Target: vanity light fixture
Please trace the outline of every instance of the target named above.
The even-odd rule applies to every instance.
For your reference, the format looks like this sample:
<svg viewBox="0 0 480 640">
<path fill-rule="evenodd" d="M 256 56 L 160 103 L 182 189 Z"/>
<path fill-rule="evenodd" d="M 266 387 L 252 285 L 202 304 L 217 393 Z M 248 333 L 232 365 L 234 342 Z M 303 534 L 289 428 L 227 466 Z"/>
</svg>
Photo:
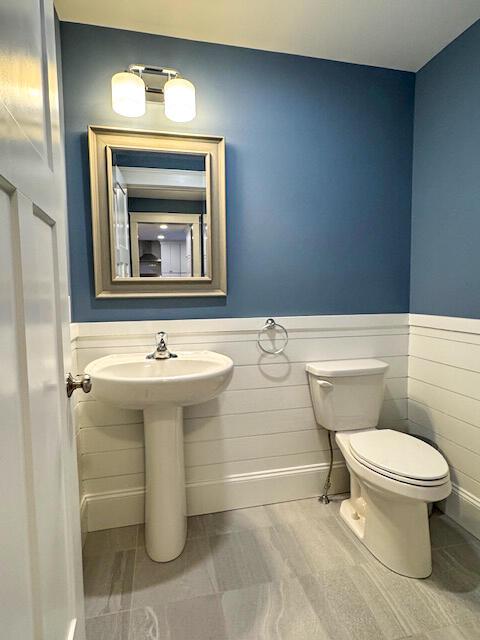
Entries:
<svg viewBox="0 0 480 640">
<path fill-rule="evenodd" d="M 112 78 L 112 106 L 114 111 L 121 115 L 129 117 L 138 117 L 144 115 L 146 100 L 165 104 L 165 115 L 171 120 L 177 122 L 187 122 L 195 118 L 196 112 L 195 87 L 191 82 L 181 77 L 178 71 L 174 69 L 138 64 L 130 64 L 127 71 L 115 74 Z"/>
<path fill-rule="evenodd" d="M 168 229 L 168 225 L 166 224 L 160 224 L 160 230 L 161 228 L 163 230 Z"/>
<path fill-rule="evenodd" d="M 112 78 L 112 104 L 114 111 L 121 115 L 129 117 L 138 117 L 144 115 L 145 111 L 145 85 L 141 77 L 129 72 L 116 73 Z"/>
<path fill-rule="evenodd" d="M 165 235 L 157 235 L 157 239 L 161 240 L 165 239 Z"/>
</svg>

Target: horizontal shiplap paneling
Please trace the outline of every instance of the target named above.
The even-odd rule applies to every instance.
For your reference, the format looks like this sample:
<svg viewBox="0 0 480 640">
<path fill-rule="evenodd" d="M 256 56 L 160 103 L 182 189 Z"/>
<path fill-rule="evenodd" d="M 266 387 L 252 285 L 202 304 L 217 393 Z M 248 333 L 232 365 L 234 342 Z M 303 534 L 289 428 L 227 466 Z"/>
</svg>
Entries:
<svg viewBox="0 0 480 640">
<path fill-rule="evenodd" d="M 185 417 L 185 445 L 197 442 L 213 442 L 250 437 L 258 437 L 263 435 L 274 436 L 287 433 L 303 432 L 313 430 L 321 450 L 327 448 L 327 436 L 325 431 L 318 430 L 310 403 L 308 387 L 305 387 L 305 407 L 277 409 L 250 412 L 193 417 Z M 95 402 L 85 403 L 77 408 L 77 418 L 79 423 L 85 425 L 80 429 L 81 449 L 84 455 L 95 453 L 117 451 L 125 449 L 143 447 L 143 424 L 140 412 L 131 412 L 124 410 L 115 410 Z M 406 379 L 401 379 L 401 384 L 395 384 L 393 388 L 397 394 L 398 398 L 386 400 L 382 411 L 381 422 L 386 427 L 406 419 L 407 415 L 406 393 L 407 389 Z M 107 424 L 93 425 L 91 421 L 97 407 L 99 411 L 100 421 Z M 248 440 L 251 444 L 255 445 L 255 441 Z M 138 420 L 138 422 L 129 422 L 129 420 Z"/>
<path fill-rule="evenodd" d="M 408 351 L 408 332 L 398 334 L 357 336 L 353 335 L 333 337 L 315 338 L 306 337 L 295 339 L 290 339 L 284 353 L 277 356 L 263 354 L 254 338 L 248 341 L 229 342 L 217 340 L 202 343 L 196 342 L 175 343 L 174 339 L 170 341 L 170 346 L 178 351 L 203 349 L 214 351 L 231 357 L 236 366 L 250 365 L 260 366 L 275 363 L 303 363 L 311 361 L 322 360 L 396 356 L 406 355 Z M 89 362 L 100 357 L 114 353 L 147 353 L 152 347 L 150 343 L 141 347 L 126 345 L 111 347 L 90 347 L 77 349 L 77 365 L 80 370 L 84 369 Z"/>
<path fill-rule="evenodd" d="M 446 509 L 458 522 L 478 535 L 480 526 L 472 526 L 472 515 L 478 507 L 477 519 L 480 524 L 480 321 L 467 319 L 412 315 L 409 356 L 408 401 L 409 428 L 411 432 L 428 438 L 436 443 L 450 465 L 454 491 L 452 495 L 446 502 Z"/>
<path fill-rule="evenodd" d="M 265 322 L 265 317 L 246 317 L 240 318 L 195 319 L 183 320 L 168 320 L 103 322 L 89 323 L 71 323 L 71 335 L 80 347 L 97 339 L 103 344 L 127 340 L 131 342 L 136 339 L 151 340 L 155 333 L 161 330 L 168 332 L 170 336 L 208 336 L 213 334 L 224 337 L 232 335 L 255 335 Z M 276 321 L 288 329 L 291 335 L 304 332 L 335 332 L 393 330 L 408 327 L 409 317 L 407 313 L 391 314 L 324 315 L 316 316 L 294 316 L 276 317 Z"/>
<path fill-rule="evenodd" d="M 311 406 L 301 408 L 241 413 L 185 419 L 185 459 L 187 467 L 260 457 L 283 455 L 292 453 L 327 450 L 328 446 L 326 431 L 317 428 Z M 80 430 L 82 446 L 82 479 L 143 472 L 143 423 L 127 423 L 84 428 Z M 406 398 L 385 401 L 381 416 L 381 424 L 392 427 L 407 418 L 407 402 Z M 305 404 L 310 405 L 308 387 L 304 387 Z M 94 406 L 90 406 L 88 412 L 94 411 Z M 106 419 L 102 407 L 101 416 Z M 100 403 L 81 403 L 94 405 Z"/>
<path fill-rule="evenodd" d="M 462 447 L 469 450 L 478 455 L 480 451 L 480 428 L 446 413 L 412 399 L 409 402 L 409 420 L 424 428 L 434 432 L 443 438 L 451 440 Z"/>
<path fill-rule="evenodd" d="M 478 532 L 478 528 L 472 524 L 480 498 L 480 321 L 426 316 L 411 316 L 409 350 L 406 315 L 280 318 L 290 331 L 290 343 L 282 356 L 263 356 L 256 344 L 256 331 L 262 320 L 252 319 L 197 321 L 170 321 L 166 323 L 110 323 L 75 325 L 74 346 L 80 372 L 92 359 L 113 353 L 150 351 L 154 332 L 163 328 L 170 331 L 170 343 L 174 349 L 212 349 L 231 356 L 236 366 L 230 388 L 220 398 L 185 410 L 186 475 L 191 501 L 199 503 L 193 509 L 224 504 L 220 498 L 225 491 L 229 508 L 253 500 L 252 487 L 262 487 L 262 474 L 267 474 L 269 488 L 279 483 L 283 490 L 265 493 L 265 499 L 302 491 L 302 476 L 312 479 L 318 472 L 302 474 L 302 469 L 323 469 L 329 456 L 326 432 L 317 428 L 312 410 L 305 371 L 305 362 L 321 359 L 346 359 L 356 357 L 379 357 L 390 364 L 380 425 L 403 429 L 407 428 L 436 442 L 450 464 L 455 490 L 445 507 L 460 523 Z M 80 465 L 83 493 L 94 499 L 91 522 L 97 527 L 109 522 L 109 509 L 102 513 L 103 505 L 115 504 L 111 517 L 123 523 L 140 518 L 144 481 L 142 412 L 121 410 L 92 400 L 92 396 L 79 396 L 75 411 L 81 454 Z M 288 483 L 289 469 L 295 479 L 293 485 Z M 255 481 L 237 482 L 244 476 Z M 242 484 L 251 488 L 242 494 Z M 342 459 L 335 448 L 335 460 Z M 313 487 L 305 485 L 306 495 Z"/>
<path fill-rule="evenodd" d="M 80 372 L 93 359 L 113 353 L 137 352 L 146 353 L 151 351 L 154 333 L 162 328 L 170 329 L 168 342 L 173 350 L 207 349 L 230 355 L 235 365 L 232 382 L 227 390 L 214 400 L 185 409 L 185 455 L 187 483 L 192 487 L 199 483 L 203 486 L 201 493 L 204 504 L 208 483 L 229 482 L 245 474 L 269 474 L 269 484 L 279 468 L 288 475 L 288 471 L 325 465 L 329 458 L 327 433 L 317 427 L 313 414 L 305 367 L 306 361 L 377 357 L 389 363 L 384 404 L 381 415 L 381 425 L 404 428 L 407 416 L 408 329 L 405 315 L 281 319 L 289 331 L 290 340 L 284 354 L 268 357 L 260 351 L 256 341 L 258 328 L 264 322 L 251 319 L 223 321 L 176 321 L 168 327 L 161 323 L 116 323 L 96 325 L 76 325 L 76 356 Z M 82 450 L 81 469 L 84 493 L 91 497 L 136 491 L 143 487 L 144 477 L 142 412 L 119 409 L 94 400 L 94 389 L 92 394 L 82 397 L 75 409 Z M 295 476 L 296 488 L 302 475 L 300 470 Z M 335 460 L 341 461 L 341 455 L 335 447 Z M 336 475 L 344 481 L 345 474 Z"/>
<path fill-rule="evenodd" d="M 85 428 L 81 429 L 81 446 L 83 455 L 87 454 L 121 450 L 133 448 L 143 447 L 144 441 L 143 422 L 129 424 L 119 424 L 107 426 Z"/>
<path fill-rule="evenodd" d="M 438 447 L 447 460 L 450 466 L 460 471 L 471 478 L 476 482 L 480 482 L 480 458 L 478 454 L 457 444 L 453 441 L 440 435 L 434 428 L 430 429 L 422 426 L 412 421 L 411 424 L 411 432 L 426 437 L 438 445 Z"/>
<path fill-rule="evenodd" d="M 480 426 L 480 401 L 470 397 L 450 391 L 441 387 L 412 378 L 408 384 L 408 396 L 410 401 L 415 401 L 476 426 Z"/>
<path fill-rule="evenodd" d="M 462 369 L 466 369 L 470 371 L 480 372 L 480 344 L 474 344 L 466 342 L 449 339 L 448 331 L 445 338 L 436 338 L 420 335 L 412 332 L 410 343 L 410 355 L 416 357 Z"/>
<path fill-rule="evenodd" d="M 418 380 L 457 393 L 461 395 L 480 400 L 480 373 L 470 370 L 451 366 L 451 365 L 431 361 L 412 356 L 410 360 L 409 375 L 411 379 Z"/>
</svg>

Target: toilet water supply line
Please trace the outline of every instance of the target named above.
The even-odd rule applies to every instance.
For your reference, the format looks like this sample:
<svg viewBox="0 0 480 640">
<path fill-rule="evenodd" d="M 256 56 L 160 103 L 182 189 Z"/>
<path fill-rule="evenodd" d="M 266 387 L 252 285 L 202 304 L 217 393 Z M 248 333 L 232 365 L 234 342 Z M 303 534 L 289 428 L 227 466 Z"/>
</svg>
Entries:
<svg viewBox="0 0 480 640">
<path fill-rule="evenodd" d="M 333 449 L 331 439 L 331 431 L 328 431 L 328 439 L 330 454 L 330 458 L 329 467 L 326 479 L 323 490 L 323 494 L 319 497 L 319 501 L 326 505 L 330 503 L 330 500 L 328 496 L 328 492 L 331 487 L 331 477 L 333 465 Z"/>
</svg>

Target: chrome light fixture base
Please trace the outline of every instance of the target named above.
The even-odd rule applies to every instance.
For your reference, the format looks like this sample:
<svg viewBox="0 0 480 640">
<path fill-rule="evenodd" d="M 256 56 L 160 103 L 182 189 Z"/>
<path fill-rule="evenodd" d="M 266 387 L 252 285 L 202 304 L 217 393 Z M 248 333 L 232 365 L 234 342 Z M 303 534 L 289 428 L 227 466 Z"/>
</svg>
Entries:
<svg viewBox="0 0 480 640">
<path fill-rule="evenodd" d="M 181 77 L 178 70 L 171 68 L 140 64 L 129 64 L 128 71 L 141 77 L 145 84 L 146 99 L 150 102 L 164 103 L 164 85 L 168 80 Z"/>
</svg>

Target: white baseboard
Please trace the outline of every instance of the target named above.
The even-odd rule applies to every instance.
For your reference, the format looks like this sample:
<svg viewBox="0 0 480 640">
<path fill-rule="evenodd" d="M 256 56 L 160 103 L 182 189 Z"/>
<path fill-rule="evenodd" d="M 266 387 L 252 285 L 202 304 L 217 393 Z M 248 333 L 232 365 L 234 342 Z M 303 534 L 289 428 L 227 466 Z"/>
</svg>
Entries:
<svg viewBox="0 0 480 640">
<path fill-rule="evenodd" d="M 187 508 L 189 516 L 292 500 L 313 497 L 321 494 L 328 469 L 328 463 L 236 475 L 214 481 L 187 484 Z M 88 531 L 92 531 L 144 523 L 144 488 L 135 490 L 120 491 L 84 497 Z M 343 462 L 335 462 L 333 468 L 331 493 L 343 493 L 348 490 L 349 482 L 348 472 Z"/>
<path fill-rule="evenodd" d="M 480 539 L 480 500 L 472 494 L 456 485 L 452 483 L 452 493 L 446 500 L 442 502 L 440 506 L 443 511 L 456 522 L 474 536 Z"/>
</svg>

